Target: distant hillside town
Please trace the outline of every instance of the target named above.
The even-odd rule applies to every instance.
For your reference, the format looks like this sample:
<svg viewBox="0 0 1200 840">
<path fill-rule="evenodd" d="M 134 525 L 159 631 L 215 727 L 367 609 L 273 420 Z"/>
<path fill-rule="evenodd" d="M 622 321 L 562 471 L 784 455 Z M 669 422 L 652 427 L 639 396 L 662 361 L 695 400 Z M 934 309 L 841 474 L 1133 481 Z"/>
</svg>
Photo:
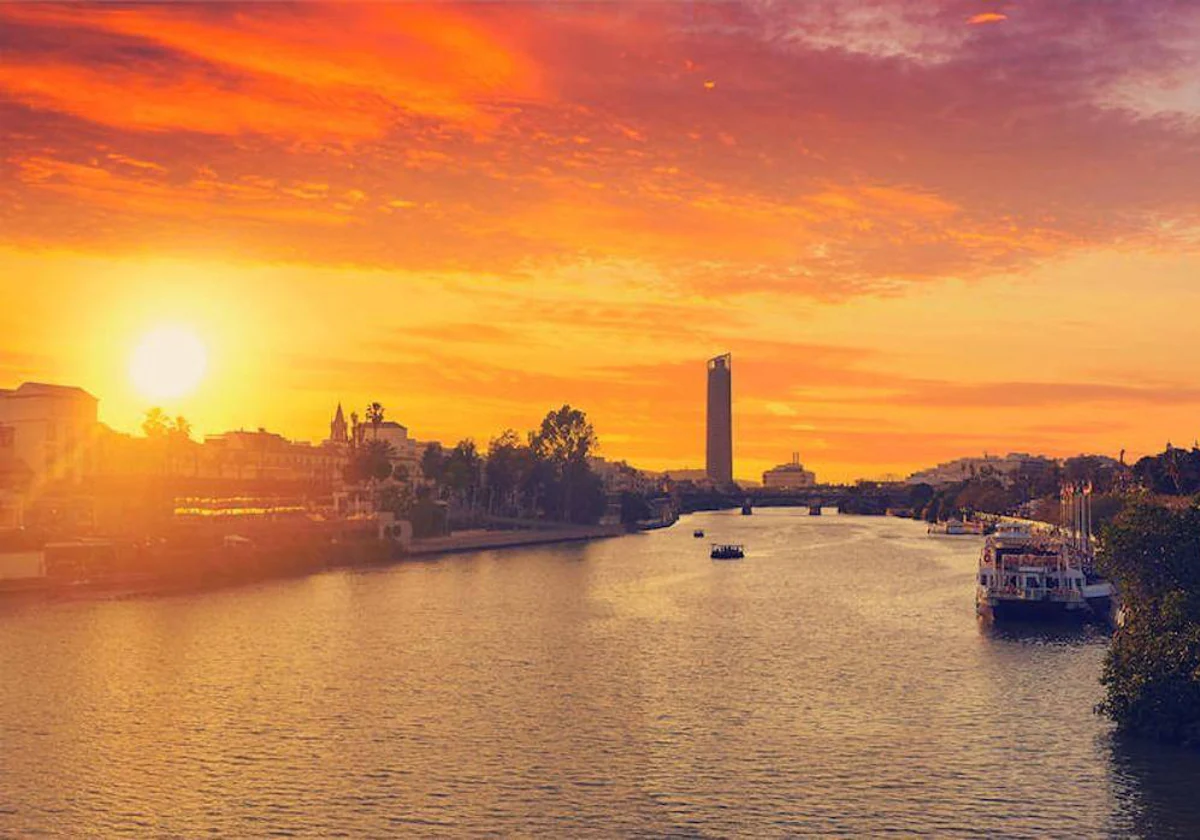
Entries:
<svg viewBox="0 0 1200 840">
<path fill-rule="evenodd" d="M 980 477 L 994 476 L 1006 482 L 1011 482 L 1024 473 L 1041 471 L 1061 462 L 1048 457 L 1023 453 L 1010 453 L 1003 456 L 985 454 L 980 457 L 964 457 L 941 463 L 933 467 L 913 473 L 905 480 L 910 485 L 924 484 L 939 487 Z M 1093 455 L 1089 457 L 1114 469 L 1120 468 L 1120 461 L 1107 456 Z"/>
</svg>

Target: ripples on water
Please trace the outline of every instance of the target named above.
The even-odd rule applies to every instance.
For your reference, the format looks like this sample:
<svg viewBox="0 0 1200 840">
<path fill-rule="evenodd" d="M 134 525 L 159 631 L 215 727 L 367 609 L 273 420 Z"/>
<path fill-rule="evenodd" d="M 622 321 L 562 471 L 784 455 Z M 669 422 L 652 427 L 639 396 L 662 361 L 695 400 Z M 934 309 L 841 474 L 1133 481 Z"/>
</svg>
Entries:
<svg viewBox="0 0 1200 840">
<path fill-rule="evenodd" d="M 363 836 L 470 834 L 765 836 L 899 833 L 1010 836 L 1200 836 L 1200 755 L 1122 741 L 1093 713 L 1106 638 L 1094 632 L 1000 632 L 980 627 L 972 610 L 977 541 L 927 538 L 917 523 L 763 510 L 752 516 L 701 514 L 665 531 L 582 545 L 467 555 L 361 573 L 341 572 L 192 596 L 102 601 L 0 603 L 0 836 L 335 834 Z M 690 530 L 698 525 L 712 538 L 745 541 L 747 560 L 715 564 Z"/>
</svg>

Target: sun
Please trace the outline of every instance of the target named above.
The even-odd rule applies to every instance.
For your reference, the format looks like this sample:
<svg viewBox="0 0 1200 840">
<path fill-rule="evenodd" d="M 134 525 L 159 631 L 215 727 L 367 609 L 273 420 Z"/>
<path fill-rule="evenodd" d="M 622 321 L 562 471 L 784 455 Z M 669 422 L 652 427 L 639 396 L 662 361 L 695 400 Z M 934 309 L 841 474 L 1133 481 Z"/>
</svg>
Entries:
<svg viewBox="0 0 1200 840">
<path fill-rule="evenodd" d="M 156 400 L 182 398 L 194 392 L 201 382 L 207 369 L 207 352 L 205 346 L 193 332 L 183 327 L 165 326 L 154 329 L 142 337 L 132 354 L 129 367 L 129 376 L 134 387 L 143 397 Z"/>
</svg>

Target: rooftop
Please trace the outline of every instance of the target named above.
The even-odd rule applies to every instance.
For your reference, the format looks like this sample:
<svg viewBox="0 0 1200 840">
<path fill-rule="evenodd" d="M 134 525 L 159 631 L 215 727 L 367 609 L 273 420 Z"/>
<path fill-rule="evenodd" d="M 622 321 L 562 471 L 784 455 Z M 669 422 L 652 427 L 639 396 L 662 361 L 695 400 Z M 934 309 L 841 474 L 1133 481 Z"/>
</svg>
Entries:
<svg viewBox="0 0 1200 840">
<path fill-rule="evenodd" d="M 94 401 L 98 400 L 86 390 L 76 386 L 66 386 L 46 383 L 26 382 L 14 389 L 0 389 L 0 397 L 12 398 L 33 397 L 69 398 L 74 399 L 84 398 Z"/>
</svg>

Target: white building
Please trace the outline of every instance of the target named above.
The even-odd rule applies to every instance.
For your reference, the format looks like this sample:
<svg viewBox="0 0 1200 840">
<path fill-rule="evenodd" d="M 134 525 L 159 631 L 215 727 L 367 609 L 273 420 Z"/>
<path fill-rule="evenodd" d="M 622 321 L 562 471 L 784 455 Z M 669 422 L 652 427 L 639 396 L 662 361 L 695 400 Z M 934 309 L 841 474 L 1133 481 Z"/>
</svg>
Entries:
<svg viewBox="0 0 1200 840">
<path fill-rule="evenodd" d="M 0 428 L 13 456 L 29 469 L 33 486 L 37 487 L 56 480 L 78 481 L 94 473 L 94 443 L 98 431 L 97 414 L 98 400 L 81 388 L 37 383 L 24 383 L 14 390 L 0 389 Z"/>
<path fill-rule="evenodd" d="M 799 453 L 793 453 L 793 457 L 790 463 L 779 465 L 763 473 L 763 487 L 771 489 L 787 489 L 811 487 L 816 484 L 816 475 L 811 471 L 805 470 L 799 459 Z"/>
<path fill-rule="evenodd" d="M 1050 459 L 1025 453 L 1010 453 L 1004 456 L 986 455 L 979 457 L 965 457 L 942 463 L 934 467 L 917 472 L 909 476 L 906 482 L 911 485 L 924 483 L 933 486 L 939 486 L 951 484 L 982 476 L 992 476 L 1005 483 L 1009 482 L 1023 465 L 1035 463 L 1047 463 Z"/>
</svg>

